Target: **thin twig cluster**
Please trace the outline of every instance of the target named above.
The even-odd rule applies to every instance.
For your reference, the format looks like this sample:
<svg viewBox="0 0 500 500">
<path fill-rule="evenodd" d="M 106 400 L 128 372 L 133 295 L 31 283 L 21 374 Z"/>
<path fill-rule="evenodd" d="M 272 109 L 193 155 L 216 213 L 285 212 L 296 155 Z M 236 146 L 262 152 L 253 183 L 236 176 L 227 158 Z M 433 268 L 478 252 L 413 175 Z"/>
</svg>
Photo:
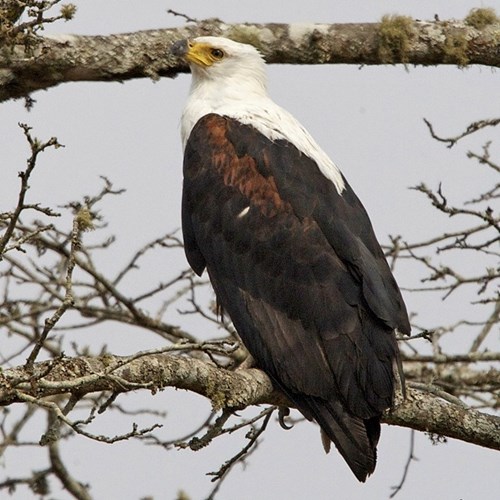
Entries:
<svg viewBox="0 0 500 500">
<path fill-rule="evenodd" d="M 0 482 L 0 489 L 10 492 L 26 487 L 43 496 L 50 491 L 51 478 L 55 478 L 77 499 L 91 499 L 88 486 L 74 478 L 61 456 L 59 444 L 62 440 L 87 439 L 109 444 L 131 439 L 162 447 L 167 453 L 174 449 L 200 450 L 222 436 L 245 434 L 240 449 L 211 474 L 216 483 L 208 498 L 214 498 L 224 478 L 256 449 L 279 406 L 287 405 L 279 400 L 250 416 L 235 411 L 247 406 L 236 394 L 230 395 L 209 380 L 199 386 L 189 371 L 174 383 L 211 398 L 212 410 L 186 435 L 166 440 L 161 434 L 166 414 L 153 408 L 127 408 L 122 395 L 133 390 L 160 391 L 176 360 L 196 360 L 192 367 L 209 367 L 222 375 L 233 372 L 247 357 L 228 318 L 220 315 L 207 288 L 207 280 L 196 278 L 190 270 L 173 271 L 169 279 L 156 281 L 156 276 L 144 290 L 127 286 L 151 255 L 158 254 L 168 263 L 170 254 L 182 251 L 182 242 L 176 230 L 161 236 L 133 251 L 118 271 L 111 275 L 99 262 L 102 254 L 113 252 L 116 239 L 110 235 L 101 207 L 103 200 L 124 194 L 103 177 L 101 190 L 55 210 L 29 201 L 28 190 L 40 154 L 51 148 L 62 147 L 55 137 L 43 142 L 35 138 L 27 125 L 20 125 L 30 150 L 25 169 L 19 173 L 20 185 L 16 207 L 0 213 L 0 314 L 1 344 L 0 403 L 5 408 L 0 418 L 0 455 L 11 447 L 46 446 L 48 466 L 29 475 L 7 478 Z M 500 321 L 500 303 L 497 288 L 500 272 L 498 268 L 499 216 L 492 210 L 500 192 L 498 184 L 458 204 L 450 201 L 443 186 L 434 190 L 423 184 L 416 187 L 445 219 L 460 218 L 462 226 L 414 243 L 400 236 L 391 237 L 385 253 L 393 267 L 410 263 L 421 270 L 421 285 L 405 287 L 415 293 L 439 293 L 444 300 L 463 289 L 473 289 L 475 307 L 483 307 L 482 319 L 471 320 L 459 314 L 452 324 L 425 325 L 413 316 L 414 336 L 401 340 L 405 372 L 410 389 L 436 398 L 456 408 L 495 411 L 500 407 L 500 352 L 486 347 Z M 108 351 L 104 343 L 99 349 L 84 343 L 65 343 L 65 334 L 87 330 L 114 327 L 152 334 L 160 339 L 164 347 L 120 357 Z M 104 412 L 115 412 L 129 419 L 129 427 L 114 436 L 91 431 L 93 425 Z M 449 352 L 443 339 L 461 334 L 463 328 L 472 333 L 467 352 Z M 481 153 L 468 152 L 468 157 L 480 166 L 499 173 L 487 144 Z M 173 309 L 184 319 L 195 317 L 202 320 L 206 331 L 181 328 L 170 319 Z M 447 256 L 467 254 L 484 263 L 471 273 L 460 268 L 461 259 L 448 261 Z M 47 416 L 38 442 L 29 441 L 23 435 L 41 415 Z M 146 417 L 156 420 L 152 425 L 137 424 Z M 7 410 L 15 403 L 21 403 L 14 412 Z"/>
</svg>

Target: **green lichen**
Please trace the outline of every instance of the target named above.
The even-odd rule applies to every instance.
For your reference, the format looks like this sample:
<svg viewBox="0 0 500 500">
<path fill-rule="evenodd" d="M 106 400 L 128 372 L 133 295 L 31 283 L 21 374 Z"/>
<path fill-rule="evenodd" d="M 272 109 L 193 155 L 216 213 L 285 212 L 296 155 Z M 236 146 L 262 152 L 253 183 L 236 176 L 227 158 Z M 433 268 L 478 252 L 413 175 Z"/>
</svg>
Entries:
<svg viewBox="0 0 500 500">
<path fill-rule="evenodd" d="M 11 0 L 7 2 L 0 0 L 0 46 L 3 56 L 7 56 L 7 52 L 13 52 L 16 46 L 24 46 L 24 52 L 27 57 L 34 57 L 36 49 L 41 42 L 41 39 L 35 36 L 39 32 L 44 30 L 46 25 L 57 21 L 61 19 L 67 21 L 73 18 L 76 12 L 76 6 L 73 4 L 66 4 L 61 6 L 60 15 L 56 16 L 45 16 L 46 12 L 52 5 L 46 5 L 59 3 L 60 0 L 49 2 L 41 1 Z M 21 17 L 24 13 L 25 20 Z"/>
<path fill-rule="evenodd" d="M 490 25 L 495 24 L 500 22 L 500 19 L 493 8 L 476 8 L 471 10 L 464 20 L 465 24 L 466 24 L 480 30 Z"/>
<path fill-rule="evenodd" d="M 276 37 L 270 29 L 260 29 L 256 26 L 250 25 L 239 25 L 232 28 L 225 36 L 233 40 L 238 42 L 252 45 L 261 51 L 265 48 L 264 44 L 272 42 Z"/>
<path fill-rule="evenodd" d="M 378 46 L 377 50 L 380 61 L 385 64 L 393 64 L 398 62 L 407 63 L 409 59 L 408 55 L 411 41 L 415 34 L 412 18 L 407 16 L 391 15 L 386 15 L 382 17 L 378 30 Z"/>
<path fill-rule="evenodd" d="M 246 26 L 242 26 L 234 27 L 230 32 L 229 37 L 233 40 L 238 42 L 250 44 L 254 46 L 260 44 L 259 36 L 259 32 L 255 26 Z"/>
<path fill-rule="evenodd" d="M 94 223 L 93 221 L 94 217 L 90 210 L 86 207 L 81 207 L 78 211 L 76 215 L 76 220 L 80 231 L 89 231 L 94 229 Z"/>
<path fill-rule="evenodd" d="M 467 54 L 468 44 L 464 31 L 458 29 L 449 32 L 446 36 L 443 46 L 444 56 L 444 63 L 454 63 L 461 67 L 466 66 L 469 62 L 469 58 Z"/>
<path fill-rule="evenodd" d="M 227 405 L 225 394 L 221 392 L 215 392 L 210 395 L 211 405 L 212 403 L 212 408 L 214 411 L 218 411 L 223 409 L 228 406 Z"/>
<path fill-rule="evenodd" d="M 210 379 L 206 381 L 205 390 L 205 394 L 210 400 L 214 411 L 217 411 L 228 408 L 241 408 L 246 406 L 245 401 L 238 395 L 240 391 L 236 387 L 236 390 L 230 385 L 219 379 Z"/>
<path fill-rule="evenodd" d="M 226 407 L 227 407 L 227 401 L 226 394 L 220 390 L 216 387 L 215 382 L 209 381 L 206 387 L 206 395 L 210 398 L 213 410 L 218 411 Z"/>
<path fill-rule="evenodd" d="M 101 361 L 104 366 L 104 367 L 108 368 L 113 364 L 114 360 L 113 356 L 107 353 L 106 353 L 101 356 Z"/>
<path fill-rule="evenodd" d="M 177 493 L 177 495 L 176 500 L 192 500 L 190 496 L 183 490 L 179 490 Z"/>
<path fill-rule="evenodd" d="M 60 13 L 62 18 L 66 21 L 68 21 L 74 18 L 75 14 L 76 14 L 77 8 L 74 4 L 66 4 L 61 7 Z"/>
</svg>

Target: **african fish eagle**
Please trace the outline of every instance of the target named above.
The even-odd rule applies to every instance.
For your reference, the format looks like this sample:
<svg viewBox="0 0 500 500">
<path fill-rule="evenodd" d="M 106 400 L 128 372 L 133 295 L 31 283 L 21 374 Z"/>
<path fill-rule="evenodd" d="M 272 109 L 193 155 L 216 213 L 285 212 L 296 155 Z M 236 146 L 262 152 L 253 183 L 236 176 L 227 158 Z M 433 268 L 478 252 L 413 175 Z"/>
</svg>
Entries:
<svg viewBox="0 0 500 500">
<path fill-rule="evenodd" d="M 400 359 L 394 332 L 409 333 L 410 327 L 404 301 L 376 238 L 366 211 L 335 164 L 294 117 L 271 100 L 266 91 L 266 70 L 263 58 L 256 48 L 224 38 L 208 36 L 176 42 L 172 54 L 185 58 L 191 68 L 192 84 L 181 122 L 184 149 L 182 219 L 185 252 L 190 265 L 198 275 L 207 270 L 219 303 L 231 319 L 240 337 L 257 364 L 308 420 L 316 420 L 329 441 L 333 442 L 357 478 L 362 482 L 374 471 L 382 412 L 392 406 L 395 387 L 395 366 Z"/>
</svg>

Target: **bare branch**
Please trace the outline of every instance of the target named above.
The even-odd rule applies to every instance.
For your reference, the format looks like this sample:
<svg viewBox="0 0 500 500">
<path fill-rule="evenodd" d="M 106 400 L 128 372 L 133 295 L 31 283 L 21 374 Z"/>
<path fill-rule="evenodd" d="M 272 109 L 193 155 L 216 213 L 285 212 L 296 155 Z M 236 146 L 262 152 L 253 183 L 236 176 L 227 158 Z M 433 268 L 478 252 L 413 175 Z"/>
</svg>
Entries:
<svg viewBox="0 0 500 500">
<path fill-rule="evenodd" d="M 240 409 L 250 405 L 265 403 L 286 406 L 290 404 L 278 393 L 274 391 L 268 377 L 257 369 L 239 370 L 232 372 L 218 368 L 210 362 L 167 354 L 150 353 L 142 356 L 126 357 L 112 356 L 68 358 L 35 364 L 31 374 L 22 367 L 5 370 L 1 375 L 0 404 L 7 405 L 17 401 L 30 400 L 36 395 L 39 402 L 51 395 L 71 393 L 82 395 L 105 390 L 120 393 L 143 388 L 152 391 L 171 386 L 192 391 L 209 398 L 215 408 Z M 384 417 L 386 423 L 408 427 L 458 439 L 495 449 L 500 449 L 500 418 L 444 401 L 440 398 L 409 387 L 407 400 L 398 402 L 396 407 Z M 43 403 L 54 410 L 53 404 Z"/>
<path fill-rule="evenodd" d="M 187 15 L 182 13 L 180 13 L 171 9 L 169 9 L 168 8 L 167 13 L 172 15 L 175 16 L 184 18 L 186 21 L 187 22 L 192 22 L 196 23 L 199 22 L 198 20 Z"/>
<path fill-rule="evenodd" d="M 23 130 L 31 149 L 31 155 L 27 162 L 27 167 L 25 171 L 19 172 L 19 176 L 21 180 L 21 187 L 19 193 L 17 205 L 14 211 L 9 218 L 9 222 L 5 231 L 0 240 L 0 262 L 2 261 L 7 245 L 12 237 L 15 229 L 17 226 L 21 212 L 27 208 L 32 208 L 34 205 L 25 205 L 25 199 L 27 191 L 29 187 L 29 179 L 36 165 L 38 155 L 48 148 L 53 147 L 58 148 L 63 146 L 59 144 L 55 136 L 43 143 L 36 138 L 33 138 L 30 132 L 31 128 L 25 124 L 18 124 Z M 48 211 L 44 211 L 48 215 L 57 216 L 56 212 Z M 24 237 L 24 242 L 37 234 L 36 230 L 30 237 Z M 19 247 L 19 243 L 8 249 Z"/>
<path fill-rule="evenodd" d="M 256 449 L 259 443 L 258 439 L 264 432 L 275 409 L 272 407 L 262 411 L 261 413 L 255 421 L 263 420 L 259 428 L 252 424 L 245 437 L 248 439 L 248 443 L 236 454 L 223 464 L 218 471 L 209 473 L 207 474 L 213 476 L 212 482 L 219 481 L 208 497 L 208 499 L 214 498 L 215 494 L 218 490 L 221 482 L 234 465 L 240 462 Z"/>
<path fill-rule="evenodd" d="M 460 405 L 451 404 L 440 399 L 410 388 L 406 401 L 399 400 L 394 411 L 388 413 L 383 420 L 390 425 L 399 425 L 434 434 L 473 443 L 477 445 L 500 450 L 500 417 L 486 414 L 470 408 L 466 408 Z"/>
<path fill-rule="evenodd" d="M 65 465 L 60 455 L 58 440 L 53 440 L 48 444 L 49 452 L 49 456 L 52 470 L 55 475 L 61 482 L 66 490 L 75 498 L 79 500 L 92 500 L 92 498 L 88 492 L 88 487 L 75 480 L 71 475 Z M 48 427 L 51 428 L 58 422 L 57 416 L 54 412 L 50 411 L 48 413 Z"/>
<path fill-rule="evenodd" d="M 414 449 L 415 431 L 411 429 L 410 436 L 410 448 L 408 458 L 404 468 L 403 474 L 400 483 L 396 486 L 392 487 L 393 491 L 389 497 L 390 498 L 394 498 L 402 489 L 407 477 L 409 470 L 412 461 L 417 460 L 414 454 Z"/>
<path fill-rule="evenodd" d="M 211 19 L 177 28 L 101 36 L 86 36 L 74 35 L 35 37 L 30 44 L 35 47 L 33 56 L 27 57 L 25 45 L 14 46 L 8 57 L 0 56 L 0 68 L 3 72 L 0 82 L 0 101 L 25 96 L 36 90 L 43 89 L 68 81 L 122 81 L 133 78 L 173 77 L 179 73 L 187 71 L 187 67 L 170 54 L 171 45 L 179 39 L 205 35 L 220 35 L 244 42 L 251 42 L 259 47 L 269 63 L 308 64 L 349 64 L 362 65 L 385 64 L 411 64 L 422 65 L 453 64 L 457 65 L 480 64 L 496 67 L 500 66 L 496 42 L 500 29 L 500 24 L 493 19 L 487 25 L 476 27 L 467 21 L 418 21 L 402 16 L 384 17 L 380 23 L 348 24 L 250 24 L 227 24 L 219 20 Z"/>
<path fill-rule="evenodd" d="M 446 143 L 448 148 L 452 147 L 460 140 L 465 137 L 475 133 L 480 130 L 487 127 L 494 126 L 498 125 L 500 122 L 500 118 L 484 120 L 477 121 L 472 123 L 467 127 L 465 131 L 454 137 L 444 138 L 437 135 L 434 131 L 433 125 L 426 119 L 423 119 L 429 130 L 431 135 L 435 140 Z"/>
<path fill-rule="evenodd" d="M 65 295 L 63 300 L 52 316 L 45 320 L 45 326 L 26 362 L 26 367 L 29 372 L 32 368 L 34 363 L 47 337 L 52 329 L 68 309 L 73 305 L 74 301 L 72 281 L 72 276 L 76 263 L 76 253 L 80 246 L 80 239 L 81 233 L 91 227 L 91 221 L 89 213 L 87 209 L 81 208 L 75 216 L 73 222 L 73 227 L 71 233 L 71 248 L 68 261 L 65 282 Z"/>
</svg>

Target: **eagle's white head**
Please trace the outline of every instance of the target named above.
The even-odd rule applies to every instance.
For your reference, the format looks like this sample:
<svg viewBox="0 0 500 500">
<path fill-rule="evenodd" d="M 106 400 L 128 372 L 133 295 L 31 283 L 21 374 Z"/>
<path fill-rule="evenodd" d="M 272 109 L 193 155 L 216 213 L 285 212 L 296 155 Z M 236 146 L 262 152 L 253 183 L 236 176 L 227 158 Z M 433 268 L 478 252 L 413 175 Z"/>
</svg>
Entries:
<svg viewBox="0 0 500 500">
<path fill-rule="evenodd" d="M 265 63 L 259 51 L 251 45 L 240 43 L 221 37 L 206 36 L 179 42 L 173 51 L 184 57 L 189 64 L 193 77 L 193 86 L 212 81 L 222 90 L 227 87 L 240 89 L 240 92 L 254 92 L 262 94 L 266 94 L 266 74 Z"/>
<path fill-rule="evenodd" d="M 191 91 L 182 117 L 181 128 L 184 145 L 192 128 L 201 117 L 210 113 L 215 113 L 241 119 L 245 122 L 249 119 L 254 120 L 260 114 L 259 110 L 268 109 L 274 105 L 268 96 L 266 86 L 267 79 L 265 63 L 261 55 L 256 48 L 250 45 L 236 42 L 226 38 L 221 37 L 205 36 L 176 42 L 172 49 L 173 54 L 183 58 L 189 64 L 192 75 Z"/>
</svg>

